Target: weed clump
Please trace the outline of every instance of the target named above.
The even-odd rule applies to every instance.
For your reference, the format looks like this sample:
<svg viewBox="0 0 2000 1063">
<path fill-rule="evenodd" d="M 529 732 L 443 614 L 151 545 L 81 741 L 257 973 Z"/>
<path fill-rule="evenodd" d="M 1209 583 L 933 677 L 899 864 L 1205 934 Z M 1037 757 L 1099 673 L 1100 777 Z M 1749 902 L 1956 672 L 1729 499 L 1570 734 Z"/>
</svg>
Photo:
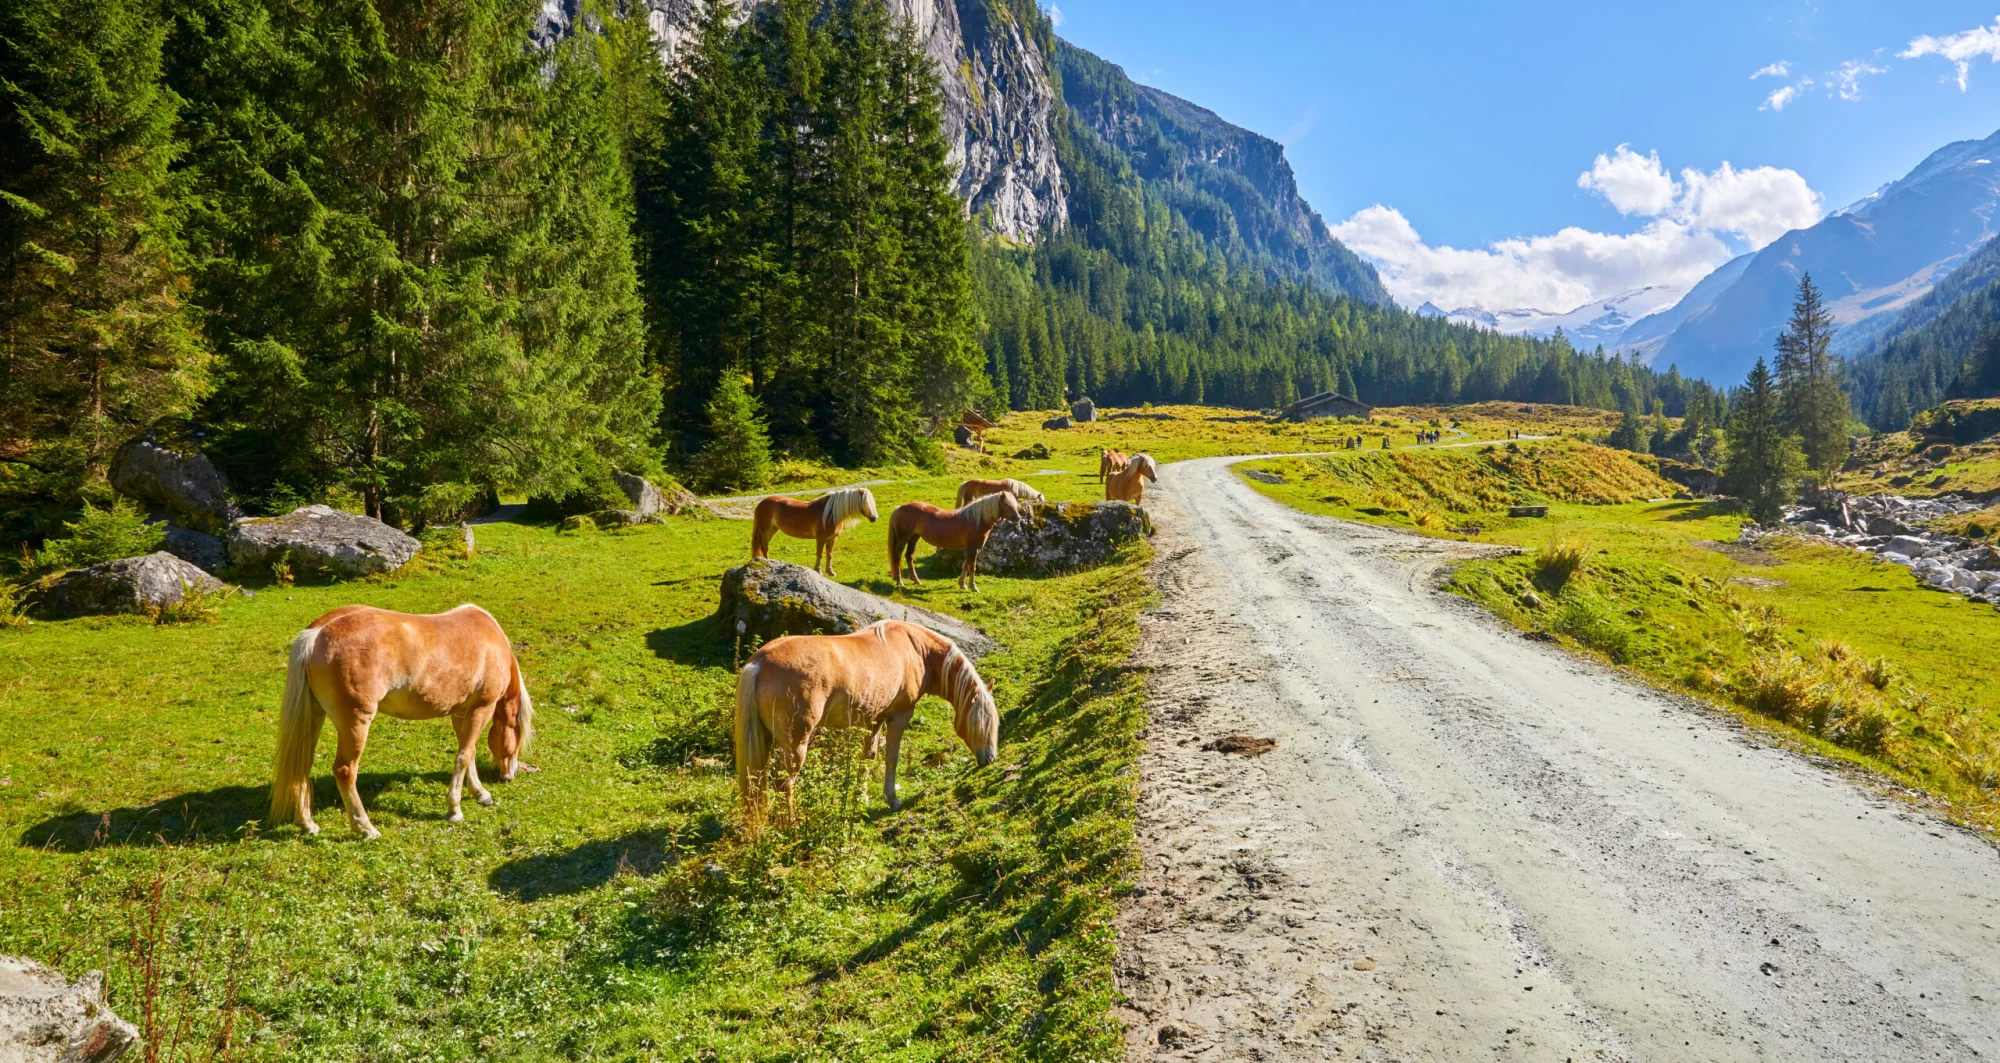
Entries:
<svg viewBox="0 0 2000 1063">
<path fill-rule="evenodd" d="M 1616 663 L 1628 663 L 1635 656 L 1635 636 L 1631 628 L 1621 621 L 1601 599 L 1589 594 L 1575 593 L 1565 596 L 1550 624 L 1551 629 L 1575 639 L 1579 643 L 1604 653 Z"/>
<path fill-rule="evenodd" d="M 1560 593 L 1574 576 L 1581 571 L 1592 552 L 1591 543 L 1578 537 L 1566 536 L 1552 541 L 1537 554 L 1534 560 L 1534 582 L 1552 593 Z"/>
</svg>

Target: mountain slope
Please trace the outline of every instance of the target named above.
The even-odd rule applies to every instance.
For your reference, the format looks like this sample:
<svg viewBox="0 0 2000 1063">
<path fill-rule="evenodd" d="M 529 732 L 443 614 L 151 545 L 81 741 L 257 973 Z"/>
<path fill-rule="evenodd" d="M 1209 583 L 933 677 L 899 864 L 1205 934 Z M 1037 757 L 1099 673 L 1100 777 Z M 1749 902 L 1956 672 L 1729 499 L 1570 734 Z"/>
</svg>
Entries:
<svg viewBox="0 0 2000 1063">
<path fill-rule="evenodd" d="M 1388 298 L 1373 268 L 1329 234 L 1323 219 L 1299 195 L 1292 170 L 1279 143 L 1231 124 L 1206 109 L 1159 90 L 1132 82 L 1120 67 L 1059 39 L 1055 45 L 1063 100 L 1080 123 L 1121 154 L 1134 171 L 1223 253 L 1254 262 L 1288 279 L 1308 280 L 1323 288 L 1380 304 Z"/>
<path fill-rule="evenodd" d="M 1979 346 L 1983 333 L 2000 319 L 2000 240 L 1988 242 L 1930 291 L 1900 314 L 1892 327 L 1849 363 L 1848 376 L 1850 397 L 1859 416 L 1878 430 L 1897 431 L 1906 427 L 1912 415 L 1951 397 L 1965 365 Z"/>
<path fill-rule="evenodd" d="M 1954 143 L 1935 152 L 1908 175 L 1848 211 L 1828 217 L 1810 228 L 1790 232 L 1756 254 L 1740 276 L 1704 310 L 1692 315 L 1667 338 L 1656 358 L 1679 366 L 1683 373 L 1725 382 L 1739 380 L 1758 356 L 1768 356 L 1784 324 L 1800 275 L 1810 272 L 1826 294 L 1831 312 L 1844 333 L 1843 349 L 1852 350 L 1926 292 L 1994 234 L 2000 192 L 2000 132 L 1985 140 Z"/>
<path fill-rule="evenodd" d="M 1729 261 L 1699 282 L 1671 307 L 1646 316 L 1635 322 L 1617 339 L 1616 348 L 1622 352 L 1638 354 L 1643 362 L 1651 365 L 1670 335 L 1693 316 L 1705 310 L 1744 273 L 1755 256 L 1746 254 Z"/>
</svg>

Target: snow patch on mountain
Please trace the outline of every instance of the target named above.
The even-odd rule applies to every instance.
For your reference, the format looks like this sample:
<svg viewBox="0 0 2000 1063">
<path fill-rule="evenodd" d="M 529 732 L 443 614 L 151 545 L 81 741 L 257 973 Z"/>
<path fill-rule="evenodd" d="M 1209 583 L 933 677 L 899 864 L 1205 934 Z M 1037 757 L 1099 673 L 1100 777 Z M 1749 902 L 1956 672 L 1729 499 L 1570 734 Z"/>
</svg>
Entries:
<svg viewBox="0 0 2000 1063">
<path fill-rule="evenodd" d="M 1549 338 L 1559 329 L 1581 350 L 1602 344 L 1610 349 L 1634 322 L 1675 305 L 1689 291 L 1685 286 L 1655 285 L 1634 289 L 1606 299 L 1596 300 L 1564 313 L 1530 308 L 1490 311 L 1473 305 L 1445 312 L 1428 301 L 1416 311 L 1421 316 L 1444 317 L 1455 323 L 1498 331 L 1507 334 Z"/>
</svg>

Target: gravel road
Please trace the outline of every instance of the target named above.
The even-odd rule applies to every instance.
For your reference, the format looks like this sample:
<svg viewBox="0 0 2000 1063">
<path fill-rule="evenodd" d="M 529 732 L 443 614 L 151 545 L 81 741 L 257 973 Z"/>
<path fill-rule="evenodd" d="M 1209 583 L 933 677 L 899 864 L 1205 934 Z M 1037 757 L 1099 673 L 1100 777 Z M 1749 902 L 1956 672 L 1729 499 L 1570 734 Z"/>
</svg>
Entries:
<svg viewBox="0 0 2000 1063">
<path fill-rule="evenodd" d="M 1152 669 L 1152 716 L 1140 790 L 1141 883 L 1121 913 L 1118 970 L 1132 1059 L 1621 1060 L 1959 1060 L 2000 1056 L 2000 863 L 1992 845 L 1744 731 L 1727 719 L 1526 639 L 1433 585 L 1442 566 L 1471 548 L 1302 514 L 1260 497 L 1231 474 L 1227 457 L 1167 465 L 1149 497 L 1164 601 L 1146 617 L 1140 662 Z M 1201 744 L 1234 732 L 1277 739 L 1276 750 L 1253 757 L 1201 750 Z"/>
</svg>

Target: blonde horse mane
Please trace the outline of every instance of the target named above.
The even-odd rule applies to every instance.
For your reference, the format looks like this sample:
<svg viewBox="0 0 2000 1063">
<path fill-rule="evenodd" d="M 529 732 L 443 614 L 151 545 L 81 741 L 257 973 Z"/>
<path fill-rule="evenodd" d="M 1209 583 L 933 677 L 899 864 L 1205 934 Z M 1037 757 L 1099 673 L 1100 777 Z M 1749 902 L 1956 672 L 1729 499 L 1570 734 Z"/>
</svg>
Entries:
<svg viewBox="0 0 2000 1063">
<path fill-rule="evenodd" d="M 1157 467 L 1154 459 L 1148 454 L 1143 453 L 1133 456 L 1128 464 L 1142 469 L 1146 477 L 1150 480 L 1157 481 Z"/>
<path fill-rule="evenodd" d="M 822 529 L 829 534 L 838 535 L 864 520 L 872 521 L 877 519 L 877 510 L 874 497 L 867 488 L 854 487 L 835 490 L 825 494 L 821 521 Z"/>
<path fill-rule="evenodd" d="M 1002 481 L 1009 493 L 1013 494 L 1019 501 L 1030 502 L 1043 502 L 1047 499 L 1038 491 L 1024 482 L 1017 479 L 1007 479 Z"/>
<path fill-rule="evenodd" d="M 944 659 L 940 686 L 946 698 L 954 707 L 956 729 L 962 734 L 972 733 L 997 745 L 998 712 L 989 688 L 983 683 L 971 662 L 957 645 L 945 639 L 948 648 Z"/>
<path fill-rule="evenodd" d="M 998 519 L 1007 502 L 1015 499 L 1010 490 L 982 496 L 962 507 L 958 512 L 981 524 L 986 524 Z"/>
</svg>

